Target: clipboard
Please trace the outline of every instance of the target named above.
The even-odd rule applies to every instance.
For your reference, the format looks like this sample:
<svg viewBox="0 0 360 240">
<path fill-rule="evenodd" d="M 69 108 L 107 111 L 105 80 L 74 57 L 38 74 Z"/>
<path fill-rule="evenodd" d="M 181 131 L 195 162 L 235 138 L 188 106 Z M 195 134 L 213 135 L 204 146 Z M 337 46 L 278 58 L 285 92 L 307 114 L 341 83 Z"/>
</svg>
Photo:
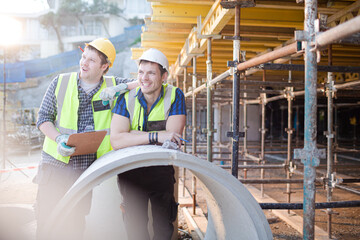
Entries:
<svg viewBox="0 0 360 240">
<path fill-rule="evenodd" d="M 103 140 L 107 133 L 107 131 L 102 130 L 104 131 L 97 131 L 80 133 L 72 134 L 70 135 L 66 145 L 72 147 L 76 147 L 75 153 L 70 156 L 74 156 L 81 155 L 95 153 L 98 149 Z"/>
</svg>

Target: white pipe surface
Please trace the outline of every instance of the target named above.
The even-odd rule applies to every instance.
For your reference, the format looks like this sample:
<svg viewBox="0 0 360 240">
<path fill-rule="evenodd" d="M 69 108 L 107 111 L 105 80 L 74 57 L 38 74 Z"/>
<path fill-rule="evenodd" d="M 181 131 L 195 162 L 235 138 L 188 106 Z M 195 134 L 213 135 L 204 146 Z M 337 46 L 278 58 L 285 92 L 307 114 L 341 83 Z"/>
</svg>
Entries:
<svg viewBox="0 0 360 240">
<path fill-rule="evenodd" d="M 116 175 L 136 168 L 160 165 L 171 165 L 185 168 L 191 171 L 203 184 L 203 189 L 206 195 L 209 214 L 208 217 L 208 224 L 205 239 L 239 239 L 258 240 L 272 239 L 272 233 L 266 218 L 262 210 L 257 202 L 245 187 L 235 178 L 227 172 L 214 164 L 200 159 L 192 155 L 183 153 L 179 151 L 167 149 L 157 146 L 146 145 L 127 148 L 111 152 L 103 156 L 94 162 L 80 177 L 59 203 L 49 218 L 44 231 L 45 236 L 55 237 L 57 232 L 61 231 L 61 227 L 66 217 L 74 208 L 81 198 L 102 182 Z M 112 218 L 107 221 L 111 222 Z"/>
<path fill-rule="evenodd" d="M 343 39 L 359 32 L 360 32 L 360 16 L 358 16 L 354 18 L 324 32 L 320 34 L 316 37 L 316 48 L 322 48 L 326 46 L 339 40 Z"/>
</svg>

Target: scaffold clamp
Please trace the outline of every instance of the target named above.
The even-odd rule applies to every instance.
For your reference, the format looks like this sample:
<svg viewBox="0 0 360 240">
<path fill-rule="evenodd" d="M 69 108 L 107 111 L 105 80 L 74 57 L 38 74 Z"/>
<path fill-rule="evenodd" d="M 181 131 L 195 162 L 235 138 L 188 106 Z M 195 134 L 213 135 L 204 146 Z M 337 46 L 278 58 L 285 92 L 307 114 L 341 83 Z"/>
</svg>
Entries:
<svg viewBox="0 0 360 240">
<path fill-rule="evenodd" d="M 239 65 L 239 61 L 227 61 L 227 66 L 230 67 L 235 67 L 233 68 L 237 67 L 238 63 Z"/>
<path fill-rule="evenodd" d="M 243 132 L 239 132 L 236 134 L 233 133 L 235 132 L 227 132 L 227 137 L 230 137 L 237 141 L 239 141 L 239 139 L 245 136 L 245 133 Z"/>
<path fill-rule="evenodd" d="M 319 166 L 320 160 L 326 158 L 326 149 L 319 149 L 315 147 L 311 148 L 313 149 L 305 149 L 307 148 L 299 149 L 294 149 L 294 159 L 300 159 L 302 163 L 304 163 L 308 160 L 306 159 L 311 159 L 311 166 L 315 167 L 318 166 Z"/>
</svg>

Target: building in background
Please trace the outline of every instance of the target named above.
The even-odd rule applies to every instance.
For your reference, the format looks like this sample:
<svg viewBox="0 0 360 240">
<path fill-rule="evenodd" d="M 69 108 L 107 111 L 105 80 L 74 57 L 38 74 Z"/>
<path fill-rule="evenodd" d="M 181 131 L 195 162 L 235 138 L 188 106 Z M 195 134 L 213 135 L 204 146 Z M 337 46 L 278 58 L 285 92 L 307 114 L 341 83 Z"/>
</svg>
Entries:
<svg viewBox="0 0 360 240">
<path fill-rule="evenodd" d="M 57 32 L 48 24 L 47 28 L 42 23 L 45 16 L 52 13 L 57 14 L 61 5 L 66 0 L 48 0 L 49 9 L 36 13 L 28 13 L 24 14 L 18 13 L 14 14 L 10 13 L 5 13 L 15 18 L 21 22 L 23 27 L 23 37 L 18 47 L 13 52 L 11 61 L 23 61 L 38 58 L 43 58 L 55 55 L 59 53 L 73 50 L 83 43 L 88 42 L 98 37 L 113 37 L 124 33 L 124 28 L 130 26 L 134 20 L 142 19 L 151 12 L 150 4 L 144 0 L 102 0 L 106 4 L 115 4 L 121 12 L 117 15 L 106 13 L 85 13 L 70 17 L 71 16 L 61 18 L 61 24 L 57 26 Z M 87 1 L 91 3 L 94 1 Z"/>
</svg>

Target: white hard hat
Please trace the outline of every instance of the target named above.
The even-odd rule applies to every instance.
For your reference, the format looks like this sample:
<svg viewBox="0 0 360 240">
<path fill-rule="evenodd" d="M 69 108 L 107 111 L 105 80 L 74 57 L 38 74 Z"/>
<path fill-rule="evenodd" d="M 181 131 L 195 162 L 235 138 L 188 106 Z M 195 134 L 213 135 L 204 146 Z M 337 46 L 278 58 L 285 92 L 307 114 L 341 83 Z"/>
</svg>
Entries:
<svg viewBox="0 0 360 240">
<path fill-rule="evenodd" d="M 165 55 L 160 51 L 156 49 L 152 48 L 146 50 L 138 60 L 138 62 L 139 64 L 141 60 L 144 60 L 157 63 L 164 68 L 169 74 L 169 64 L 167 59 Z"/>
</svg>

